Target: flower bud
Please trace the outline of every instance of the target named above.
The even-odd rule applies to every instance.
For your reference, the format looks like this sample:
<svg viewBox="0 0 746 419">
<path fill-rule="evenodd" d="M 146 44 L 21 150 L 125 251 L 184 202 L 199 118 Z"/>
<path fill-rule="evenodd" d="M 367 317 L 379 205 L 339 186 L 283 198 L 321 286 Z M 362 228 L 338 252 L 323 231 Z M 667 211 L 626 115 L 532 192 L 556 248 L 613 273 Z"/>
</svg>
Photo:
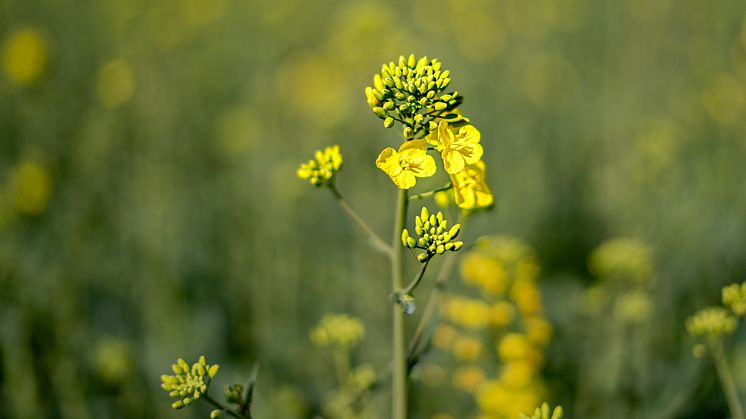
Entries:
<svg viewBox="0 0 746 419">
<path fill-rule="evenodd" d="M 386 117 L 384 120 L 384 127 L 387 128 L 391 128 L 394 124 L 394 119 L 391 117 Z"/>
</svg>

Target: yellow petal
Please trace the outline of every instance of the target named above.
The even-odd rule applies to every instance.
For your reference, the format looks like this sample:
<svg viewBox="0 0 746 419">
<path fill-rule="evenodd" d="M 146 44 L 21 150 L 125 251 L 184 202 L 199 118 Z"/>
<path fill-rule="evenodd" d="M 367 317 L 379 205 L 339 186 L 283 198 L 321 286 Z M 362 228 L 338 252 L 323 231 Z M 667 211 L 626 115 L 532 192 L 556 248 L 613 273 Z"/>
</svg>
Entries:
<svg viewBox="0 0 746 419">
<path fill-rule="evenodd" d="M 410 166 L 410 169 L 413 174 L 418 177 L 429 177 L 435 174 L 436 170 L 436 166 L 434 158 L 432 156 L 425 154 L 414 166 Z"/>
<path fill-rule="evenodd" d="M 464 148 L 460 150 L 460 151 L 466 163 L 470 165 L 477 163 L 481 158 L 483 154 L 483 147 L 479 144 L 473 144 Z"/>
<path fill-rule="evenodd" d="M 465 143 L 479 143 L 481 136 L 480 132 L 472 125 L 467 125 L 460 128 L 458 135 Z"/>
<path fill-rule="evenodd" d="M 442 158 L 444 163 L 444 167 L 446 171 L 450 174 L 455 174 L 460 172 L 464 169 L 465 165 L 465 161 L 461 154 L 458 150 L 445 149 L 442 153 Z"/>
<path fill-rule="evenodd" d="M 441 120 L 438 127 L 438 135 L 439 143 L 443 145 L 446 149 L 454 140 L 454 136 L 450 129 L 448 124 L 445 120 Z"/>
<path fill-rule="evenodd" d="M 391 176 L 392 180 L 398 188 L 403 189 L 408 189 L 416 185 L 416 180 L 415 175 L 410 171 L 406 170 L 395 176 Z"/>
<path fill-rule="evenodd" d="M 399 153 L 404 154 L 407 150 L 409 153 L 416 152 L 427 152 L 427 143 L 423 140 L 412 140 L 406 142 L 399 147 Z"/>
<path fill-rule="evenodd" d="M 383 171 L 388 174 L 392 174 L 395 170 L 400 168 L 399 157 L 397 152 L 393 148 L 387 147 L 379 155 L 376 161 L 376 166 Z"/>
</svg>

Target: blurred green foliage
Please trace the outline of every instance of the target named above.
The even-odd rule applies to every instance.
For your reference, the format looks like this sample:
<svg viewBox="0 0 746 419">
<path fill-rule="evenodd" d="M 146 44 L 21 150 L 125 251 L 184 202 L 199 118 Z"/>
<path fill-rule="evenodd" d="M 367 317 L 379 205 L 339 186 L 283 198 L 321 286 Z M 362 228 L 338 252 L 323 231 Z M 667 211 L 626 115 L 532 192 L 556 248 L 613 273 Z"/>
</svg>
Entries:
<svg viewBox="0 0 746 419">
<path fill-rule="evenodd" d="M 203 354 L 222 365 L 225 382 L 242 382 L 257 359 L 263 364 L 256 395 L 256 417 L 282 419 L 313 416 L 335 382 L 320 354 L 309 342 L 307 333 L 326 311 L 348 312 L 361 318 L 368 332 L 355 357 L 382 368 L 388 360 L 388 271 L 329 198 L 295 178 L 296 165 L 321 146 L 339 143 L 346 161 L 336 185 L 378 230 L 387 226 L 395 194 L 390 181 L 374 167 L 375 156 L 394 139 L 369 112 L 363 90 L 382 63 L 411 52 L 439 58 L 454 74 L 455 88 L 469 99 L 464 110 L 480 129 L 497 210 L 477 217 L 463 233 L 467 243 L 482 234 L 499 232 L 520 237 L 535 247 L 542 271 L 545 305 L 557 334 L 545 357 L 549 399 L 563 405 L 568 417 L 654 417 L 724 417 L 726 407 L 712 371 L 691 358 L 683 322 L 692 311 L 719 302 L 720 285 L 744 280 L 746 237 L 746 3 L 734 0 L 695 1 L 487 0 L 340 1 L 140 0 L 5 0 L 0 6 L 0 396 L 0 418 L 207 417 L 208 406 L 174 413 L 157 380 L 174 358 Z M 611 287 L 587 267 L 592 250 L 610 237 L 638 238 L 651 249 L 655 276 L 642 288 Z M 624 301 L 619 313 L 632 315 L 620 328 L 606 312 L 589 310 L 588 294 Z M 746 390 L 746 342 L 740 332 L 732 339 L 736 380 Z M 385 416 L 385 390 L 372 397 Z M 419 394 L 414 406 L 428 404 L 428 396 Z"/>
</svg>

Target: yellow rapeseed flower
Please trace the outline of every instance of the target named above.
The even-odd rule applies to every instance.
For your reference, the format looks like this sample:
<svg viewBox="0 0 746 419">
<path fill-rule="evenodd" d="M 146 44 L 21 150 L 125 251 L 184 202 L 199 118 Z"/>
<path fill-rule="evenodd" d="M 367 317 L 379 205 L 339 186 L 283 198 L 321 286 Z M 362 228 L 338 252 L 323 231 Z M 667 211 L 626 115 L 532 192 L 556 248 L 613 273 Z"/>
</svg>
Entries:
<svg viewBox="0 0 746 419">
<path fill-rule="evenodd" d="M 514 361 L 505 364 L 501 373 L 501 381 L 508 386 L 515 388 L 528 386 L 531 383 L 536 373 L 536 366 L 531 363 L 524 360 Z"/>
<path fill-rule="evenodd" d="M 461 367 L 454 372 L 453 383 L 455 387 L 468 392 L 474 392 L 485 380 L 485 374 L 481 369 L 474 367 Z"/>
<path fill-rule="evenodd" d="M 509 324 L 513 319 L 515 311 L 514 307 L 510 303 L 502 301 L 498 301 L 492 305 L 489 311 L 489 320 L 490 324 L 494 327 L 503 327 Z"/>
<path fill-rule="evenodd" d="M 301 165 L 297 171 L 297 176 L 302 179 L 308 179 L 310 183 L 316 186 L 331 184 L 335 175 L 340 169 L 343 163 L 343 158 L 338 145 L 334 145 L 323 150 L 317 150 L 315 154 L 315 159 L 310 160 L 306 163 Z"/>
<path fill-rule="evenodd" d="M 316 345 L 320 347 L 332 345 L 343 347 L 351 347 L 357 344 L 364 337 L 365 331 L 364 325 L 356 318 L 345 314 L 326 314 L 316 327 L 310 332 L 311 341 Z"/>
<path fill-rule="evenodd" d="M 433 335 L 432 341 L 435 346 L 442 349 L 445 349 L 450 347 L 455 339 L 458 335 L 457 331 L 452 327 L 444 324 L 440 324 L 436 329 Z"/>
<path fill-rule="evenodd" d="M 452 349 L 455 357 L 463 361 L 473 361 L 479 358 L 483 350 L 483 346 L 480 340 L 467 336 L 463 336 L 455 340 Z"/>
<path fill-rule="evenodd" d="M 531 357 L 534 350 L 531 344 L 525 335 L 517 333 L 508 333 L 502 338 L 498 344 L 498 354 L 503 361 L 509 361 L 526 359 Z"/>
<path fill-rule="evenodd" d="M 16 166 L 11 173 L 9 189 L 13 203 L 17 211 L 31 215 L 39 215 L 47 208 L 52 192 L 52 180 L 50 175 L 46 169 L 39 163 L 34 161 L 23 161 Z"/>
<path fill-rule="evenodd" d="M 463 166 L 463 170 L 455 174 L 450 175 L 454 191 L 455 202 L 460 208 L 469 209 L 487 207 L 493 204 L 494 199 L 485 180 L 485 164 L 481 161 L 477 161 L 473 164 Z"/>
<path fill-rule="evenodd" d="M 47 62 L 47 44 L 37 29 L 29 27 L 18 30 L 9 37 L 5 43 L 2 52 L 2 65 L 7 77 L 13 82 L 19 85 L 25 85 L 34 81 L 43 71 Z"/>
<path fill-rule="evenodd" d="M 391 179 L 398 188 L 403 189 L 408 189 L 412 187 L 416 184 L 416 177 L 430 177 L 435 173 L 436 167 L 434 159 L 427 154 L 427 143 L 422 140 L 413 140 L 404 143 L 397 151 L 389 147 L 383 150 L 379 155 L 376 161 L 376 166 L 390 176 Z"/>
<path fill-rule="evenodd" d="M 437 150 L 441 152 L 445 170 L 450 174 L 455 174 L 463 171 L 466 165 L 472 165 L 476 163 L 481 159 L 483 152 L 483 147 L 479 144 L 480 138 L 480 134 L 478 130 L 471 125 L 467 125 L 460 127 L 458 133 L 454 134 L 449 127 L 448 122 L 441 120 L 438 127 L 438 141 Z"/>
</svg>

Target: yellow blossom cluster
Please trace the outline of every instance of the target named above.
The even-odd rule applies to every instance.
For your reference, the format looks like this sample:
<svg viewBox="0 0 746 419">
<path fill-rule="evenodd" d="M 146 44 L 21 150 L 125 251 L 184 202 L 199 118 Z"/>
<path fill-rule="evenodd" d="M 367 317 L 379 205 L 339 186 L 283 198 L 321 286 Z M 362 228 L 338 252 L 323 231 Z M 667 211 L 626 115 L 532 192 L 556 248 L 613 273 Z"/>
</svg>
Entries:
<svg viewBox="0 0 746 419">
<path fill-rule="evenodd" d="M 687 319 L 686 324 L 687 330 L 692 336 L 699 337 L 704 337 L 713 339 L 725 335 L 732 334 L 735 330 L 737 326 L 737 319 L 725 309 L 721 307 L 710 307 L 699 311 Z"/>
<path fill-rule="evenodd" d="M 307 179 L 312 184 L 316 186 L 331 185 L 334 179 L 335 174 L 340 170 L 343 163 L 343 158 L 338 144 L 321 150 L 316 151 L 313 159 L 301 165 L 297 171 L 297 176 L 302 179 Z"/>
<path fill-rule="evenodd" d="M 355 345 L 364 337 L 365 329 L 362 323 L 356 318 L 343 314 L 327 314 L 322 319 L 317 326 L 312 329 L 310 333 L 311 341 L 319 347 L 332 345 L 349 348 Z"/>
<path fill-rule="evenodd" d="M 485 178 L 485 165 L 481 159 L 484 152 L 480 142 L 481 134 L 457 109 L 464 99 L 456 92 L 441 94 L 450 81 L 448 70 L 441 70 L 441 63 L 436 60 L 418 59 L 412 54 L 408 59 L 400 57 L 398 66 L 394 62 L 383 66 L 382 72 L 374 76 L 374 87 L 366 88 L 366 97 L 374 113 L 384 120 L 384 126 L 388 128 L 399 122 L 404 126 L 403 131 L 404 143 L 397 149 L 388 146 L 377 157 L 376 166 L 388 175 L 399 189 L 406 190 L 415 186 L 418 178 L 432 177 L 437 172 L 435 160 L 428 152 L 432 151 L 440 154 L 445 171 L 450 178 L 456 204 L 463 209 L 490 207 L 494 200 Z"/>
<path fill-rule="evenodd" d="M 495 237 L 479 241 L 475 249 L 466 254 L 461 265 L 461 277 L 466 285 L 479 291 L 480 298 L 451 294 L 446 296 L 441 304 L 442 322 L 433 334 L 433 345 L 450 355 L 456 364 L 453 376 L 453 386 L 472 395 L 479 409 L 477 417 L 481 419 L 514 419 L 527 412 L 533 412 L 544 396 L 544 385 L 540 373 L 544 360 L 544 351 L 552 336 L 552 327 L 544 317 L 540 291 L 536 283 L 540 269 L 531 248 L 518 239 L 507 237 Z"/>
<path fill-rule="evenodd" d="M 175 375 L 161 375 L 163 389 L 169 392 L 170 396 L 179 399 L 172 403 L 173 409 L 179 409 L 189 405 L 195 400 L 198 399 L 206 394 L 211 379 L 215 377 L 219 369 L 217 364 L 213 365 L 207 364 L 204 356 L 201 356 L 198 361 L 190 366 L 186 361 L 180 358 L 176 363 L 172 365 L 172 369 Z"/>
<path fill-rule="evenodd" d="M 723 304 L 731 309 L 733 313 L 739 316 L 746 314 L 746 282 L 739 284 L 735 283 L 727 286 L 722 289 L 722 300 Z"/>
</svg>

